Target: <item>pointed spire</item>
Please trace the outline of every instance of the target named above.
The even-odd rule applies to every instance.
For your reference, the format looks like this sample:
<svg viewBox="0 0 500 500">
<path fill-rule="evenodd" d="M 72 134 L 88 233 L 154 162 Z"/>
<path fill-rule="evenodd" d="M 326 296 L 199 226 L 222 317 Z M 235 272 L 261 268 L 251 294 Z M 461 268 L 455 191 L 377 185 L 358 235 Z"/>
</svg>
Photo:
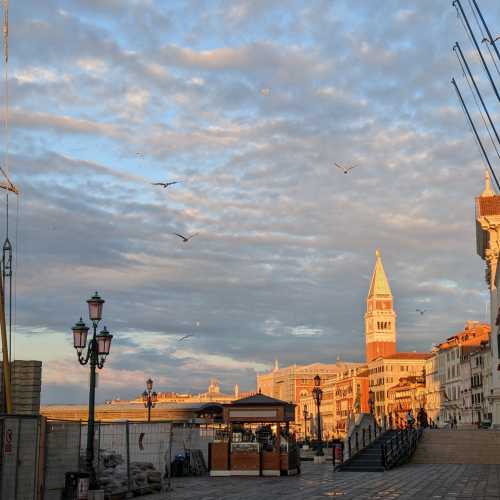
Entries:
<svg viewBox="0 0 500 500">
<path fill-rule="evenodd" d="M 481 197 L 490 197 L 495 195 L 495 194 L 491 187 L 491 181 L 490 174 L 487 169 L 486 171 L 485 169 L 485 189 L 481 195 Z"/>
<path fill-rule="evenodd" d="M 382 263 L 381 256 L 379 249 L 376 249 L 376 260 L 375 267 L 373 272 L 370 286 L 368 296 L 369 299 L 375 296 L 384 296 L 382 297 L 392 296 L 392 294 L 384 268 Z"/>
<path fill-rule="evenodd" d="M 275 371 L 279 370 L 279 364 L 278 359 L 275 359 L 275 364 L 274 369 Z"/>
</svg>

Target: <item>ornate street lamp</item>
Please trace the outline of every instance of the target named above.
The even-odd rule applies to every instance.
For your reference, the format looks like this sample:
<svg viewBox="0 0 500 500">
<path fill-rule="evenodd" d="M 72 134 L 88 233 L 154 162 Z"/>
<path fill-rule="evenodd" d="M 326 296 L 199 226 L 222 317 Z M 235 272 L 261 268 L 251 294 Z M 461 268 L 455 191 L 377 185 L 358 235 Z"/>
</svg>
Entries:
<svg viewBox="0 0 500 500">
<path fill-rule="evenodd" d="M 88 417 L 86 458 L 86 469 L 90 476 L 90 489 L 94 489 L 96 485 L 96 479 L 93 465 L 94 453 L 94 434 L 95 410 L 96 367 L 102 369 L 106 359 L 110 352 L 111 342 L 113 337 L 105 327 L 97 334 L 97 329 L 98 325 L 102 318 L 102 312 L 104 301 L 97 292 L 87 301 L 89 309 L 89 317 L 92 322 L 93 328 L 93 335 L 87 346 L 87 338 L 89 329 L 81 319 L 72 327 L 74 347 L 76 351 L 79 363 L 84 366 L 90 362 L 90 383 L 89 394 Z M 83 353 L 86 347 L 88 352 Z"/>
<path fill-rule="evenodd" d="M 148 423 L 151 419 L 151 408 L 154 408 L 157 401 L 157 393 L 154 391 L 152 391 L 153 385 L 153 381 L 150 377 L 146 382 L 146 386 L 147 390 L 142 393 L 142 398 L 144 405 L 148 410 Z"/>
<path fill-rule="evenodd" d="M 317 433 L 318 445 L 317 449 L 316 456 L 322 456 L 324 455 L 322 447 L 321 417 L 320 416 L 320 408 L 323 392 L 320 387 L 321 381 L 320 375 L 316 375 L 314 378 L 314 387 L 312 391 L 313 397 L 317 407 Z"/>
</svg>

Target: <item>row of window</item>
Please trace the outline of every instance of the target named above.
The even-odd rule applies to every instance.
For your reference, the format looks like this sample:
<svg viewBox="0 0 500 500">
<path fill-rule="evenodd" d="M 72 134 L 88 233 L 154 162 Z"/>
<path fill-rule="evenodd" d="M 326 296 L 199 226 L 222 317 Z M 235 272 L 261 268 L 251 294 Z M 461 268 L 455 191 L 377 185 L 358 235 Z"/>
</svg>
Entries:
<svg viewBox="0 0 500 500">
<path fill-rule="evenodd" d="M 392 365 L 387 365 L 385 368 L 384 365 L 382 365 L 377 367 L 369 369 L 369 374 L 372 375 L 376 373 L 382 373 L 385 371 L 390 372 L 397 371 L 398 366 Z M 408 365 L 400 365 L 399 367 L 399 371 L 401 372 L 405 372 L 414 371 L 413 367 L 412 367 Z"/>
<path fill-rule="evenodd" d="M 391 327 L 391 322 L 389 321 L 377 321 L 377 329 L 380 330 L 390 329 Z"/>
<path fill-rule="evenodd" d="M 482 386 L 483 381 L 482 374 L 476 374 L 471 377 L 471 387 L 473 387 L 473 388 Z"/>
<path fill-rule="evenodd" d="M 476 394 L 472 394 L 472 404 L 480 404 L 484 401 L 484 397 L 483 393 L 478 393 Z"/>
<path fill-rule="evenodd" d="M 454 365 L 450 367 L 449 366 L 447 371 L 448 379 L 458 377 L 460 374 L 460 366 L 458 365 Z"/>
</svg>

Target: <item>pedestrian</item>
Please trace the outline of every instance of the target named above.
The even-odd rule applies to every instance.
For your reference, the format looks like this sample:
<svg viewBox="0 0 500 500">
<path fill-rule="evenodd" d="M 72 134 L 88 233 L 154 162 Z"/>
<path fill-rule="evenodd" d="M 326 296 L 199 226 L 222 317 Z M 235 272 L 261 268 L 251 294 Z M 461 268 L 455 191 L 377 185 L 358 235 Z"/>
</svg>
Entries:
<svg viewBox="0 0 500 500">
<path fill-rule="evenodd" d="M 457 429 L 457 420 L 455 415 L 453 418 L 453 425 L 454 429 Z"/>
<path fill-rule="evenodd" d="M 407 428 L 411 430 L 413 427 L 414 421 L 414 419 L 411 408 L 408 412 L 406 417 L 407 421 Z"/>
</svg>

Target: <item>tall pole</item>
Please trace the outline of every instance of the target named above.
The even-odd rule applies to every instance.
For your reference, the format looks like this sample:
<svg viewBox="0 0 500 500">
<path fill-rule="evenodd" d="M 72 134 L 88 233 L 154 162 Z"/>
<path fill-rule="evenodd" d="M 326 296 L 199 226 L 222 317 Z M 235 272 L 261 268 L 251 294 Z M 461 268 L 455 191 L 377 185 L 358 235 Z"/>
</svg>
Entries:
<svg viewBox="0 0 500 500">
<path fill-rule="evenodd" d="M 0 279 L 0 328 L 3 359 L 3 376 L 5 396 L 6 414 L 12 414 L 13 410 L 11 388 L 11 383 L 10 366 L 7 341 L 7 333 L 5 315 L 5 298 L 3 284 L 3 280 Z"/>
<path fill-rule="evenodd" d="M 458 42 L 456 42 L 453 48 L 454 51 L 458 49 L 459 59 L 463 63 L 476 92 L 480 100 L 483 109 L 487 117 L 491 127 L 494 133 L 498 143 L 500 146 L 500 138 L 496 128 L 486 105 L 484 101 L 481 93 L 477 85 L 468 63 L 464 56 L 464 55 Z"/>
<path fill-rule="evenodd" d="M 307 442 L 307 411 L 305 411 L 304 414 L 304 441 Z"/>
<path fill-rule="evenodd" d="M 476 38 L 467 18 L 464 11 L 462 6 L 460 0 L 454 0 L 453 3 L 454 6 L 458 5 L 463 19 L 466 25 L 466 29 L 467 29 L 473 43 L 474 44 L 482 62 L 484 68 L 488 76 L 490 82 L 497 98 L 500 102 L 500 96 L 496 86 L 490 72 L 481 50 L 477 42 Z"/>
<path fill-rule="evenodd" d="M 493 47 L 500 62 L 500 53 L 496 45 L 495 39 L 493 37 L 486 22 L 485 21 L 481 11 L 476 1 L 477 0 L 472 0 L 481 20 L 482 23 L 488 35 L 490 43 Z"/>
<path fill-rule="evenodd" d="M 317 404 L 317 438 L 319 442 L 320 444 L 322 440 L 321 424 L 320 411 L 320 402 L 318 398 L 316 402 Z"/>
<path fill-rule="evenodd" d="M 150 395 L 148 395 L 148 422 L 150 422 L 151 418 L 151 402 Z"/>
<path fill-rule="evenodd" d="M 94 466 L 93 467 L 94 455 L 94 435 L 95 413 L 95 396 L 96 380 L 97 352 L 97 342 L 96 338 L 97 330 L 97 321 L 93 321 L 93 337 L 90 343 L 90 385 L 89 394 L 88 417 L 87 438 L 86 461 L 86 467 L 90 477 L 90 489 L 94 489 L 96 480 Z"/>
</svg>

